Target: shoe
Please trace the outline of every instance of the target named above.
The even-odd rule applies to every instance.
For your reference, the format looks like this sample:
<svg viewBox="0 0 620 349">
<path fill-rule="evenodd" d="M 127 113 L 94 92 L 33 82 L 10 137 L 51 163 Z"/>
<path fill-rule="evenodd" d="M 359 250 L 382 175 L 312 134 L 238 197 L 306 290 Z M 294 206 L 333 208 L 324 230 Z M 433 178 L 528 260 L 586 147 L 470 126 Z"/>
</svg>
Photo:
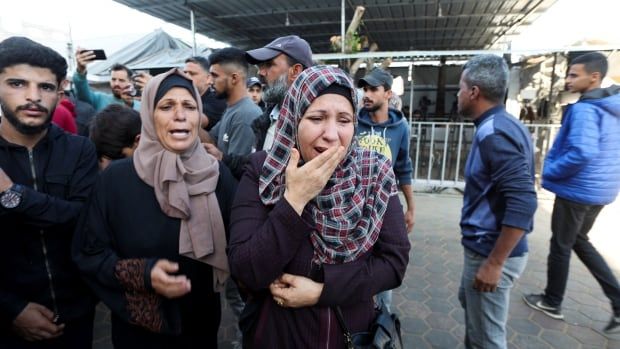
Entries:
<svg viewBox="0 0 620 349">
<path fill-rule="evenodd" d="M 620 332 L 620 316 L 614 316 L 616 317 L 612 317 L 608 325 L 604 328 L 604 332 L 607 334 L 618 333 Z"/>
<path fill-rule="evenodd" d="M 532 294 L 528 295 L 524 295 L 523 298 L 524 302 L 530 307 L 534 309 L 542 312 L 550 317 L 554 319 L 560 320 L 564 319 L 564 315 L 561 312 L 561 307 L 554 307 L 549 305 L 545 302 L 543 294 Z"/>
</svg>

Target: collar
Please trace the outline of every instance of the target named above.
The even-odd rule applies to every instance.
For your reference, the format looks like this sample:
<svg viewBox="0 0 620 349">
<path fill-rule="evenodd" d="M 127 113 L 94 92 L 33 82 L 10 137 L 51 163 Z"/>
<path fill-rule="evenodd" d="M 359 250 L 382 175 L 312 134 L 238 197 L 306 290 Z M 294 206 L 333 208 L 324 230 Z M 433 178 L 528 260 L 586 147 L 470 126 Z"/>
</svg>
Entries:
<svg viewBox="0 0 620 349">
<path fill-rule="evenodd" d="M 503 104 L 499 104 L 487 110 L 483 113 L 475 120 L 474 121 L 475 126 L 477 127 L 481 124 L 487 119 L 491 116 L 499 112 L 501 112 L 505 111 L 505 107 Z"/>
<path fill-rule="evenodd" d="M 271 112 L 270 112 L 269 116 L 271 121 L 273 122 L 277 121 L 277 120 L 279 116 L 280 111 L 280 107 L 279 105 L 275 105 Z"/>
</svg>

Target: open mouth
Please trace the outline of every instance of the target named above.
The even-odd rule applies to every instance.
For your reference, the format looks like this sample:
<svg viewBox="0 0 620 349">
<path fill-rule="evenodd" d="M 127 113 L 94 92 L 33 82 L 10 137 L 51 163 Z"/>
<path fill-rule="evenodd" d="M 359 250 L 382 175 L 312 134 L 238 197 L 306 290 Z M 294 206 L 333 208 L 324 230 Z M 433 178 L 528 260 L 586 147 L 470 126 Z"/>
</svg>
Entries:
<svg viewBox="0 0 620 349">
<path fill-rule="evenodd" d="M 314 148 L 317 153 L 321 153 L 325 152 L 328 148 L 326 147 L 314 147 Z"/>
<path fill-rule="evenodd" d="M 185 129 L 172 129 L 174 130 L 170 130 L 169 133 L 173 138 L 178 139 L 184 139 L 188 137 L 190 133 L 190 131 Z"/>
</svg>

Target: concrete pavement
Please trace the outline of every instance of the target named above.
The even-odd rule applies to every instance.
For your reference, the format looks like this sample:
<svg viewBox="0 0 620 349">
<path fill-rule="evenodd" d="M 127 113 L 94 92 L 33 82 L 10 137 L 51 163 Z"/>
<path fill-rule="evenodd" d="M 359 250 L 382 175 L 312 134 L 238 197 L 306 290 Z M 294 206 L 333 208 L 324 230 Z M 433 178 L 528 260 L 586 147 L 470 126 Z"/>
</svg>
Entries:
<svg viewBox="0 0 620 349">
<path fill-rule="evenodd" d="M 458 224 L 462 199 L 460 194 L 428 194 L 416 193 L 416 225 L 410 237 L 412 244 L 409 267 L 402 286 L 395 291 L 392 308 L 400 316 L 406 348 L 437 348 L 446 349 L 463 348 L 464 327 L 462 310 L 457 297 L 462 265 L 462 253 Z M 550 235 L 550 220 L 553 201 L 548 194 L 541 192 L 535 223 L 535 231 L 529 236 L 530 254 L 527 268 L 513 289 L 508 324 L 509 348 L 607 349 L 620 348 L 620 334 L 606 335 L 601 331 L 611 317 L 610 305 L 597 283 L 577 257 L 572 258 L 566 299 L 563 305 L 565 321 L 554 320 L 526 306 L 520 297 L 524 294 L 543 291 L 546 279 L 546 261 Z M 620 245 L 620 200 L 603 210 L 591 233 L 591 240 L 604 255 L 616 275 L 620 275 L 620 256 L 617 252 Z M 96 318 L 94 348 L 111 348 L 109 337 L 109 316 L 102 306 Z M 234 335 L 233 320 L 230 311 L 224 306 L 220 336 L 220 348 L 232 348 L 231 341 Z"/>
</svg>

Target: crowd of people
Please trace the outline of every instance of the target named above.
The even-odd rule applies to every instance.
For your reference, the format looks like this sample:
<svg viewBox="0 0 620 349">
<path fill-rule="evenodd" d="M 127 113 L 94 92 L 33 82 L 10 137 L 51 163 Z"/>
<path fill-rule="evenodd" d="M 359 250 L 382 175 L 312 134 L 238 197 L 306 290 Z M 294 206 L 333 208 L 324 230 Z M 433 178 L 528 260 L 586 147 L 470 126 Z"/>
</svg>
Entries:
<svg viewBox="0 0 620 349">
<path fill-rule="evenodd" d="M 102 301 L 111 311 L 112 342 L 115 348 L 217 348 L 222 292 L 237 321 L 237 344 L 246 348 L 348 348 L 350 333 L 369 332 L 381 308 L 390 311 L 392 289 L 399 287 L 407 270 L 415 220 L 409 126 L 400 108 L 394 108 L 391 73 L 377 67 L 356 82 L 342 69 L 313 62 L 311 48 L 304 39 L 294 35 L 277 38 L 266 46 L 247 51 L 231 47 L 187 59 L 184 66 L 153 76 L 116 64 L 111 68 L 110 93 L 91 90 L 86 79 L 88 64 L 95 58 L 93 51 L 78 49 L 71 93 L 65 97 L 67 61 L 52 49 L 20 36 L 0 41 L 0 222 L 5 238 L 0 255 L 0 348 L 92 348 L 95 305 Z M 466 183 L 460 227 L 464 259 L 459 295 L 464 314 L 466 348 L 505 348 L 510 290 L 525 268 L 528 257 L 527 235 L 532 231 L 536 206 L 534 151 L 530 133 L 503 105 L 508 82 L 508 65 L 501 56 L 473 56 L 462 69 L 457 98 L 458 114 L 473 119 L 477 129 L 465 168 Z M 620 87 L 600 88 L 608 63 L 601 53 L 590 53 L 573 60 L 567 79 L 570 91 L 583 93 L 581 99 L 567 110 L 560 133 L 545 163 L 542 186 L 557 194 L 553 214 L 548 285 L 543 294 L 525 295 L 526 304 L 554 318 L 562 318 L 561 305 L 567 281 L 570 252 L 574 250 L 596 278 L 611 301 L 614 315 L 604 331 L 620 331 L 620 286 L 606 263 L 586 237 L 600 210 L 615 199 L 620 189 Z M 96 113 L 78 109 L 72 100 L 85 104 Z M 252 64 L 257 66 L 259 76 L 248 76 Z"/>
</svg>

